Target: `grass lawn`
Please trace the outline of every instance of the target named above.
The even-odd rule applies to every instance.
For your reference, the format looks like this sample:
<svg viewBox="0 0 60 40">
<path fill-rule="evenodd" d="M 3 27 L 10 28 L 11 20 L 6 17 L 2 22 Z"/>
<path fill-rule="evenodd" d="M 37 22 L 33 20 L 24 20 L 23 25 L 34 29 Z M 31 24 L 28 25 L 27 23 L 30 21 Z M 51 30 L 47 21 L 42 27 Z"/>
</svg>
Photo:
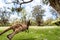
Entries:
<svg viewBox="0 0 60 40">
<path fill-rule="evenodd" d="M 26 31 L 22 32 L 21 32 L 17 34 L 16 34 L 12 40 L 60 40 L 60 28 L 52 28 L 48 29 L 50 28 L 46 29 L 35 29 L 31 28 L 30 27 L 29 32 L 24 32 Z M 8 40 L 6 36 L 13 31 L 11 30 L 9 31 L 4 34 L 0 36 L 0 40 Z M 1 33 L 3 30 L 0 30 Z"/>
</svg>

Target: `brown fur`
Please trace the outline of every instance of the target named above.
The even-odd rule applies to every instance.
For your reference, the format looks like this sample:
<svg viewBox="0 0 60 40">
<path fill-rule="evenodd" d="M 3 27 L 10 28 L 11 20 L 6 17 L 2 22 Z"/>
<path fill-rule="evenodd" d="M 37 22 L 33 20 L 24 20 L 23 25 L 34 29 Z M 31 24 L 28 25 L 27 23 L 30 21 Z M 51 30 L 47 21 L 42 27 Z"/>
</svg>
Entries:
<svg viewBox="0 0 60 40">
<path fill-rule="evenodd" d="M 27 23 L 17 24 L 14 25 L 5 30 L 1 33 L 0 34 L 1 35 L 8 31 L 12 29 L 13 31 L 11 34 L 7 35 L 7 38 L 10 40 L 14 37 L 13 36 L 20 32 L 27 30 L 30 24 L 30 19 Z"/>
</svg>

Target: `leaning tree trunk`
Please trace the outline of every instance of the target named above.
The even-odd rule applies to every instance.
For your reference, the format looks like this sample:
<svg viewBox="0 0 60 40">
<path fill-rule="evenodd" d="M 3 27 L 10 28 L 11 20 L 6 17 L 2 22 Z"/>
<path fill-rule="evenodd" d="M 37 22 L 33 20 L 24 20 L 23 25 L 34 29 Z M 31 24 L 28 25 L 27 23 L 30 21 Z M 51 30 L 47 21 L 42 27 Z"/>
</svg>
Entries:
<svg viewBox="0 0 60 40">
<path fill-rule="evenodd" d="M 60 14 L 60 0 L 49 0 L 51 6 Z"/>
</svg>

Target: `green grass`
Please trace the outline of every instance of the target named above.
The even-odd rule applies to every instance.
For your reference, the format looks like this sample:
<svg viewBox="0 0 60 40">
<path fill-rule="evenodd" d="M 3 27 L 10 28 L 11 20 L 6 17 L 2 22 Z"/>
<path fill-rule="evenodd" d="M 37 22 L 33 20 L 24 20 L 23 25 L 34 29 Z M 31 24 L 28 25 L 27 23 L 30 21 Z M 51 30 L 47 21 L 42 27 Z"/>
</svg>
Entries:
<svg viewBox="0 0 60 40">
<path fill-rule="evenodd" d="M 21 32 L 15 35 L 12 40 L 60 40 L 60 28 L 48 29 L 31 29 L 33 28 L 29 29 L 29 33 L 24 31 L 25 32 Z M 0 40 L 8 40 L 6 36 L 13 31 L 10 31 L 12 30 L 9 31 L 4 34 L 0 36 Z M 1 33 L 3 30 L 0 30 Z"/>
</svg>

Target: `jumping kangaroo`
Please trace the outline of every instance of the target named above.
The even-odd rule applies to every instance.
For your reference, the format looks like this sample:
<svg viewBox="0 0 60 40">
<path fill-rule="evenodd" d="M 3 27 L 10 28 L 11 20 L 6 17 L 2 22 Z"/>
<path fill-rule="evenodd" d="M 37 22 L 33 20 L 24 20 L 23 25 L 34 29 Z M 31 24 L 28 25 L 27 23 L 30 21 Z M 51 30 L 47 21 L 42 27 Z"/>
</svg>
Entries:
<svg viewBox="0 0 60 40">
<path fill-rule="evenodd" d="M 12 29 L 13 31 L 11 34 L 7 35 L 7 38 L 10 40 L 12 40 L 13 36 L 20 32 L 27 30 L 28 30 L 30 24 L 30 20 L 25 23 L 20 24 L 16 24 L 8 28 L 2 32 L 0 34 L 1 35 L 8 31 Z"/>
</svg>

